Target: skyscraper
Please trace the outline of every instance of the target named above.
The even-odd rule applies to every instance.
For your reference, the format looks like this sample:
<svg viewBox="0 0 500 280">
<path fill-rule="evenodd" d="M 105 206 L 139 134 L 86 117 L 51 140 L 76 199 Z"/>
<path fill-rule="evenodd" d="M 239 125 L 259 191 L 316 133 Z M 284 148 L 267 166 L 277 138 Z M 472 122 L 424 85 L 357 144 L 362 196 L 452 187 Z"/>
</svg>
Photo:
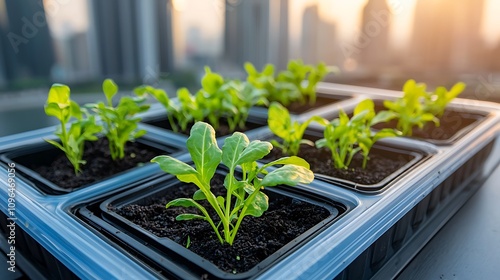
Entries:
<svg viewBox="0 0 500 280">
<path fill-rule="evenodd" d="M 423 68 L 431 70 L 460 71 L 480 67 L 478 57 L 484 48 L 479 33 L 483 8 L 484 4 L 484 0 L 465 0 L 461 1 L 441 0 L 419 0 L 416 5 L 413 32 L 413 36 L 412 49 L 410 59 L 414 68 Z"/>
<path fill-rule="evenodd" d="M 305 64 L 316 64 L 321 61 L 329 65 L 337 65 L 342 63 L 341 51 L 336 38 L 336 27 L 334 23 L 327 21 L 320 17 L 319 12 L 318 5 L 313 5 L 308 7 L 304 10 L 302 23 L 301 46 L 301 57 Z"/>
<path fill-rule="evenodd" d="M 45 10 L 41 1 L 12 1 L 0 0 L 0 4 L 4 13 L 0 18 L 0 65 L 0 78 L 2 75 L 4 81 L 12 81 L 22 79 L 49 79 L 51 69 L 54 62 L 54 52 L 52 44 L 52 40 L 47 25 Z"/>
<path fill-rule="evenodd" d="M 288 0 L 246 0 L 234 1 L 226 0 L 225 23 L 225 40 L 224 45 L 226 57 L 229 61 L 235 64 L 240 65 L 247 61 L 252 62 L 257 68 L 261 68 L 267 63 L 272 63 L 279 69 L 286 68 L 288 57 Z"/>
<path fill-rule="evenodd" d="M 372 68 L 375 67 L 380 67 L 388 62 L 390 52 L 389 47 L 389 35 L 391 16 L 390 10 L 385 0 L 369 0 L 363 9 L 361 29 L 360 37 L 357 42 L 356 47 L 359 54 L 359 65 Z"/>
<path fill-rule="evenodd" d="M 106 1 L 92 0 L 90 4 L 90 18 L 89 39 L 91 48 L 91 68 L 102 76 L 111 77 L 118 79 L 141 79 L 145 81 L 158 79 L 160 72 L 172 71 L 173 65 L 173 53 L 171 17 L 170 15 L 171 9 L 169 0 L 146 0 L 142 1 L 126 0 L 110 0 Z"/>
</svg>

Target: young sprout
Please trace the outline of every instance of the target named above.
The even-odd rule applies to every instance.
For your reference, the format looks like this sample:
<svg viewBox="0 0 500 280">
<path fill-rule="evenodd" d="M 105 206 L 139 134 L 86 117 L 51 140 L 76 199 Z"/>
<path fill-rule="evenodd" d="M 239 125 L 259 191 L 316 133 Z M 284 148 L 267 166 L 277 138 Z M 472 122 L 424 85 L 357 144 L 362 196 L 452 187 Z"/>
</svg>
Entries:
<svg viewBox="0 0 500 280">
<path fill-rule="evenodd" d="M 201 214 L 193 213 L 180 214 L 175 219 L 179 221 L 197 219 L 204 220 L 210 224 L 220 242 L 232 245 L 242 221 L 245 216 L 260 217 L 268 208 L 268 198 L 261 190 L 265 187 L 271 187 L 279 185 L 295 186 L 300 183 L 309 183 L 314 179 L 314 175 L 309 169 L 309 163 L 298 157 L 287 157 L 276 160 L 259 167 L 256 161 L 267 155 L 272 148 L 271 143 L 257 140 L 250 142 L 245 134 L 236 132 L 225 140 L 222 150 L 217 145 L 214 128 L 205 122 L 197 122 L 192 128 L 187 143 L 188 150 L 194 163 L 194 167 L 169 156 L 158 156 L 151 160 L 157 163 L 163 171 L 176 176 L 181 182 L 193 183 L 200 189 L 194 193 L 193 198 L 180 198 L 170 201 L 166 206 L 167 208 L 176 206 L 197 208 Z M 225 178 L 224 183 L 226 190 L 226 196 L 216 196 L 211 190 L 210 182 L 221 162 L 229 171 Z M 196 201 L 207 200 L 217 215 L 220 221 L 214 221 L 208 213 L 206 208 Z M 265 169 L 274 165 L 283 165 L 269 172 Z M 241 171 L 241 177 L 237 175 L 237 170 Z M 219 230 L 222 225 L 222 236 Z"/>
<path fill-rule="evenodd" d="M 123 159 L 125 155 L 124 149 L 127 142 L 132 141 L 144 135 L 147 132 L 144 130 L 137 130 L 138 122 L 142 119 L 133 117 L 138 113 L 144 112 L 149 109 L 149 105 L 143 105 L 145 98 L 143 97 L 130 97 L 126 96 L 121 98 L 115 108 L 112 101 L 118 90 L 118 86 L 110 79 L 105 79 L 102 86 L 106 98 L 107 104 L 100 102 L 96 104 L 88 104 L 99 116 L 104 123 L 104 131 L 109 143 L 110 152 L 113 160 Z"/>
<path fill-rule="evenodd" d="M 49 92 L 45 107 L 45 113 L 49 116 L 55 116 L 60 122 L 60 126 L 55 133 L 60 139 L 60 143 L 56 141 L 46 139 L 46 141 L 63 151 L 74 168 L 75 174 L 81 173 L 81 165 L 87 163 L 83 160 L 84 146 L 85 141 L 94 141 L 98 139 L 96 135 L 102 130 L 102 127 L 96 124 L 94 117 L 87 114 L 86 110 L 80 108 L 78 104 L 70 99 L 70 88 L 62 84 L 54 84 L 51 88 Z M 72 118 L 75 119 L 70 125 L 68 130 L 68 124 Z"/>
<path fill-rule="evenodd" d="M 402 131 L 403 135 L 411 136 L 414 127 L 423 128 L 426 123 L 432 121 L 436 126 L 440 125 L 438 117 L 442 116 L 447 105 L 465 89 L 465 84 L 460 82 L 454 85 L 449 92 L 445 87 L 439 87 L 433 92 L 426 92 L 426 85 L 422 83 L 417 83 L 413 80 L 408 80 L 403 87 L 404 96 L 394 101 L 384 101 L 384 106 L 388 109 L 393 112 L 398 121 L 397 128 Z"/>
<path fill-rule="evenodd" d="M 363 161 L 362 168 L 366 168 L 367 161 L 369 160 L 369 153 L 374 143 L 380 139 L 388 137 L 393 137 L 398 135 L 397 131 L 393 129 L 383 129 L 376 132 L 372 131 L 371 127 L 378 123 L 387 121 L 394 117 L 392 112 L 386 111 L 382 111 L 376 114 L 374 108 L 374 104 L 372 100 L 368 99 L 361 102 L 356 106 L 353 116 L 349 119 L 348 115 L 344 111 L 340 111 L 339 118 L 333 120 L 325 127 L 324 134 L 324 138 L 315 142 L 318 148 L 326 147 L 331 151 L 334 167 L 340 169 L 347 169 L 356 153 L 361 152 L 363 156 Z"/>
<path fill-rule="evenodd" d="M 149 94 L 155 98 L 166 110 L 167 116 L 170 126 L 174 132 L 185 131 L 187 130 L 189 124 L 203 120 L 204 116 L 196 101 L 194 96 L 192 96 L 187 88 L 180 88 L 177 92 L 177 99 L 170 99 L 164 90 L 155 88 L 150 86 L 141 86 L 134 90 L 137 95 L 142 96 Z"/>
<path fill-rule="evenodd" d="M 311 122 L 316 122 L 324 126 L 328 125 L 328 121 L 321 117 L 317 116 L 313 116 L 303 123 L 299 123 L 298 121 L 293 121 L 293 122 L 287 109 L 277 102 L 272 102 L 269 108 L 268 124 L 271 131 L 282 140 L 281 144 L 275 140 L 270 141 L 274 147 L 280 148 L 285 155 L 297 155 L 301 144 L 306 144 L 314 147 L 314 142 L 303 138 L 305 131 Z"/>
</svg>

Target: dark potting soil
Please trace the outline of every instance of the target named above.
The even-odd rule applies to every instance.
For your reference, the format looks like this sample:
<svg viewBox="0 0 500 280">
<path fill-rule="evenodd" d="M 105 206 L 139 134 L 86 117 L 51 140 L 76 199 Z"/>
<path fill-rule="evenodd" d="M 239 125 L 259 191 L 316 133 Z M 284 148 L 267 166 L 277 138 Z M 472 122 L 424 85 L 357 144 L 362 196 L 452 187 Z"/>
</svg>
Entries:
<svg viewBox="0 0 500 280">
<path fill-rule="evenodd" d="M 165 118 L 156 119 L 147 121 L 145 123 L 161 128 L 173 131 L 171 126 L 166 116 Z M 226 136 L 232 134 L 232 131 L 230 131 L 229 126 L 226 122 L 221 122 L 219 126 L 215 131 L 216 133 L 216 137 Z M 264 123 L 260 124 L 251 122 L 247 122 L 244 128 L 237 127 L 236 131 L 240 132 L 244 132 L 261 127 L 267 124 Z M 191 122 L 186 130 L 179 131 L 179 133 L 189 136 L 191 128 L 193 124 Z"/>
<path fill-rule="evenodd" d="M 314 104 L 310 104 L 308 100 L 306 103 L 297 102 L 293 102 L 287 106 L 286 106 L 289 112 L 293 114 L 301 114 L 311 110 L 314 109 L 324 106 L 332 104 L 343 100 L 343 98 L 333 96 L 329 97 L 317 96 L 316 101 Z"/>
<path fill-rule="evenodd" d="M 117 210 L 117 213 L 159 237 L 166 237 L 186 247 L 188 236 L 190 240 L 190 250 L 208 260 L 224 271 L 232 273 L 239 273 L 247 271 L 295 238 L 320 222 L 330 215 L 329 211 L 324 208 L 292 198 L 275 194 L 269 194 L 269 209 L 259 218 L 247 216 L 243 219 L 235 241 L 232 246 L 226 244 L 222 245 L 214 233 L 212 228 L 207 222 L 199 220 L 183 221 L 176 221 L 175 217 L 182 213 L 200 213 L 194 208 L 173 207 L 168 209 L 165 208 L 166 203 L 176 198 L 183 197 L 190 198 L 198 188 L 192 184 L 181 184 L 176 187 L 172 187 L 164 197 L 147 198 L 145 203 L 127 205 Z M 224 176 L 217 174 L 212 182 L 212 191 L 217 195 L 223 195 L 225 190 L 223 186 Z M 211 214 L 216 225 L 219 220 L 215 213 L 206 201 L 200 202 Z"/>
<path fill-rule="evenodd" d="M 411 137 L 421 138 L 425 139 L 436 140 L 447 140 L 453 137 L 458 132 L 462 129 L 472 124 L 478 120 L 478 116 L 466 113 L 449 110 L 445 110 L 444 114 L 439 118 L 440 122 L 440 126 L 435 126 L 434 122 L 430 122 L 426 123 L 422 129 L 417 127 L 413 128 Z M 373 127 L 377 129 L 390 128 L 396 128 L 397 124 L 397 120 L 393 120 L 386 123 L 379 123 Z M 383 106 L 378 106 L 377 110 L 384 110 Z"/>
<path fill-rule="evenodd" d="M 148 162 L 157 155 L 166 153 L 136 142 L 127 142 L 125 149 L 125 158 L 113 162 L 109 150 L 107 138 L 102 138 L 96 141 L 85 143 L 85 149 L 83 159 L 88 162 L 81 166 L 82 172 L 76 177 L 73 167 L 62 151 L 54 160 L 47 164 L 27 166 L 38 173 L 43 177 L 63 188 L 67 189 L 71 189 L 95 182 L 118 173 Z"/>
<path fill-rule="evenodd" d="M 298 156 L 306 160 L 310 165 L 311 169 L 314 173 L 326 175 L 351 181 L 359 184 L 370 185 L 377 184 L 412 160 L 415 157 L 405 154 L 398 154 L 393 152 L 372 148 L 369 155 L 369 159 L 367 163 L 366 170 L 362 168 L 363 157 L 359 153 L 355 155 L 348 169 L 340 169 L 334 168 L 333 161 L 330 150 L 326 148 L 319 149 L 306 145 L 301 145 Z M 273 148 L 270 153 L 264 160 L 269 161 L 285 156 L 279 148 Z"/>
</svg>

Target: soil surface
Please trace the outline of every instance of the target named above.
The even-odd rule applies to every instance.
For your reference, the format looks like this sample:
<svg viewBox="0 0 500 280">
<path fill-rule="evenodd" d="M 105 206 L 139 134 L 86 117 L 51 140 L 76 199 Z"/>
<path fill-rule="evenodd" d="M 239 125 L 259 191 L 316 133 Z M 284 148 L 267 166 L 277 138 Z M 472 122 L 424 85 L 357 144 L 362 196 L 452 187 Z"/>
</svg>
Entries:
<svg viewBox="0 0 500 280">
<path fill-rule="evenodd" d="M 324 106 L 339 102 L 343 100 L 342 98 L 337 98 L 334 96 L 329 97 L 317 96 L 315 104 L 311 104 L 308 102 L 304 103 L 298 102 L 294 102 L 286 106 L 289 112 L 293 114 L 301 114 L 311 110 L 314 109 Z"/>
<path fill-rule="evenodd" d="M 53 161 L 31 166 L 27 166 L 45 178 L 59 186 L 66 189 L 71 189 L 95 182 L 118 173 L 148 162 L 155 156 L 166 153 L 156 149 L 152 148 L 138 142 L 130 142 L 126 144 L 125 151 L 125 156 L 122 160 L 113 161 L 109 152 L 108 141 L 105 137 L 93 142 L 86 142 L 83 159 L 87 161 L 86 165 L 82 165 L 82 173 L 76 176 L 74 172 L 74 168 L 64 154 L 58 150 L 59 154 Z"/>
<path fill-rule="evenodd" d="M 173 131 L 167 117 L 146 121 L 143 122 L 154 126 L 161 128 Z M 229 128 L 228 124 L 225 122 L 221 122 L 218 129 L 215 130 L 217 138 L 218 137 L 229 135 L 233 133 Z M 237 127 L 236 131 L 240 132 L 244 132 L 261 127 L 268 124 L 264 121 L 260 124 L 253 122 L 247 122 L 244 128 Z M 178 132 L 189 137 L 191 128 L 193 124 L 191 122 L 186 130 L 180 131 Z"/>
<path fill-rule="evenodd" d="M 426 123 L 422 129 L 417 127 L 413 128 L 411 137 L 433 140 L 448 140 L 455 136 L 460 130 L 472 124 L 477 121 L 480 116 L 467 113 L 459 112 L 451 110 L 445 110 L 444 114 L 439 118 L 440 122 L 439 126 L 435 126 L 434 122 L 430 122 Z M 378 129 L 387 128 L 396 128 L 397 124 L 397 120 L 393 120 L 387 123 L 381 123 L 374 126 L 374 128 Z M 377 110 L 383 110 L 383 107 L 378 107 Z"/>
<path fill-rule="evenodd" d="M 138 204 L 131 204 L 118 209 L 117 213 L 145 229 L 160 237 L 167 237 L 185 247 L 189 236 L 190 240 L 190 250 L 208 260 L 224 271 L 232 273 L 239 273 L 247 271 L 301 234 L 328 217 L 330 213 L 327 209 L 292 198 L 277 194 L 268 192 L 269 200 L 269 209 L 259 218 L 246 216 L 243 220 L 233 246 L 222 245 L 214 233 L 212 228 L 207 222 L 199 220 L 183 221 L 176 221 L 175 217 L 182 213 L 199 213 L 197 209 L 193 208 L 173 207 L 166 210 L 165 205 L 173 199 L 181 197 L 191 197 L 198 188 L 192 184 L 183 184 L 166 191 L 164 196 L 146 199 Z M 225 191 L 223 184 L 224 179 L 222 175 L 216 174 L 212 182 L 212 191 L 217 195 L 223 195 Z M 212 209 L 206 201 L 200 202 L 211 214 L 216 225 L 219 220 Z"/>
<path fill-rule="evenodd" d="M 330 150 L 326 148 L 319 149 L 307 145 L 302 145 L 299 152 L 298 156 L 306 160 L 310 164 L 311 169 L 314 173 L 326 175 L 351 181 L 358 184 L 370 185 L 377 184 L 412 160 L 414 157 L 410 155 L 397 153 L 373 147 L 370 152 L 367 164 L 366 169 L 362 168 L 363 157 L 359 153 L 355 155 L 348 169 L 338 169 L 334 168 Z M 270 153 L 265 159 L 267 162 L 284 156 L 279 148 L 273 148 Z"/>
</svg>

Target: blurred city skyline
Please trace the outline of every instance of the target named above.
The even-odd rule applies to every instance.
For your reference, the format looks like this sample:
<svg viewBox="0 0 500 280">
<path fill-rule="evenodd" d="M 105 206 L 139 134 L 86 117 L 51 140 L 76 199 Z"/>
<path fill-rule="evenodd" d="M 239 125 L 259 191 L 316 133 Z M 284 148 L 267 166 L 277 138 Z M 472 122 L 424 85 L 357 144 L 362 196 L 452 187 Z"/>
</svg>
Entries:
<svg viewBox="0 0 500 280">
<path fill-rule="evenodd" d="M 187 69 L 199 76 L 203 70 L 203 65 L 208 65 L 225 74 L 236 77 L 244 75 L 242 65 L 244 61 L 250 61 L 260 68 L 266 63 L 272 63 L 283 69 L 289 59 L 303 59 L 307 64 L 322 61 L 340 67 L 342 75 L 330 77 L 330 81 L 392 88 L 406 78 L 425 78 L 448 85 L 457 79 L 471 80 L 492 92 L 491 88 L 499 86 L 500 60 L 500 0 L 353 0 L 349 1 L 331 0 L 145 0 L 138 2 L 131 0 L 35 0 L 14 3 L 9 0 L 0 0 L 0 90 L 13 81 L 40 78 L 53 82 L 78 83 L 110 77 L 125 81 L 140 83 L 156 83 L 167 76 L 183 79 L 174 73 Z M 23 37 L 22 32 L 36 28 L 33 38 Z M 43 69 L 49 69 L 45 75 L 39 75 Z M 15 40 L 9 34 L 20 35 Z M 189 83 L 197 78 L 184 81 Z"/>
</svg>

